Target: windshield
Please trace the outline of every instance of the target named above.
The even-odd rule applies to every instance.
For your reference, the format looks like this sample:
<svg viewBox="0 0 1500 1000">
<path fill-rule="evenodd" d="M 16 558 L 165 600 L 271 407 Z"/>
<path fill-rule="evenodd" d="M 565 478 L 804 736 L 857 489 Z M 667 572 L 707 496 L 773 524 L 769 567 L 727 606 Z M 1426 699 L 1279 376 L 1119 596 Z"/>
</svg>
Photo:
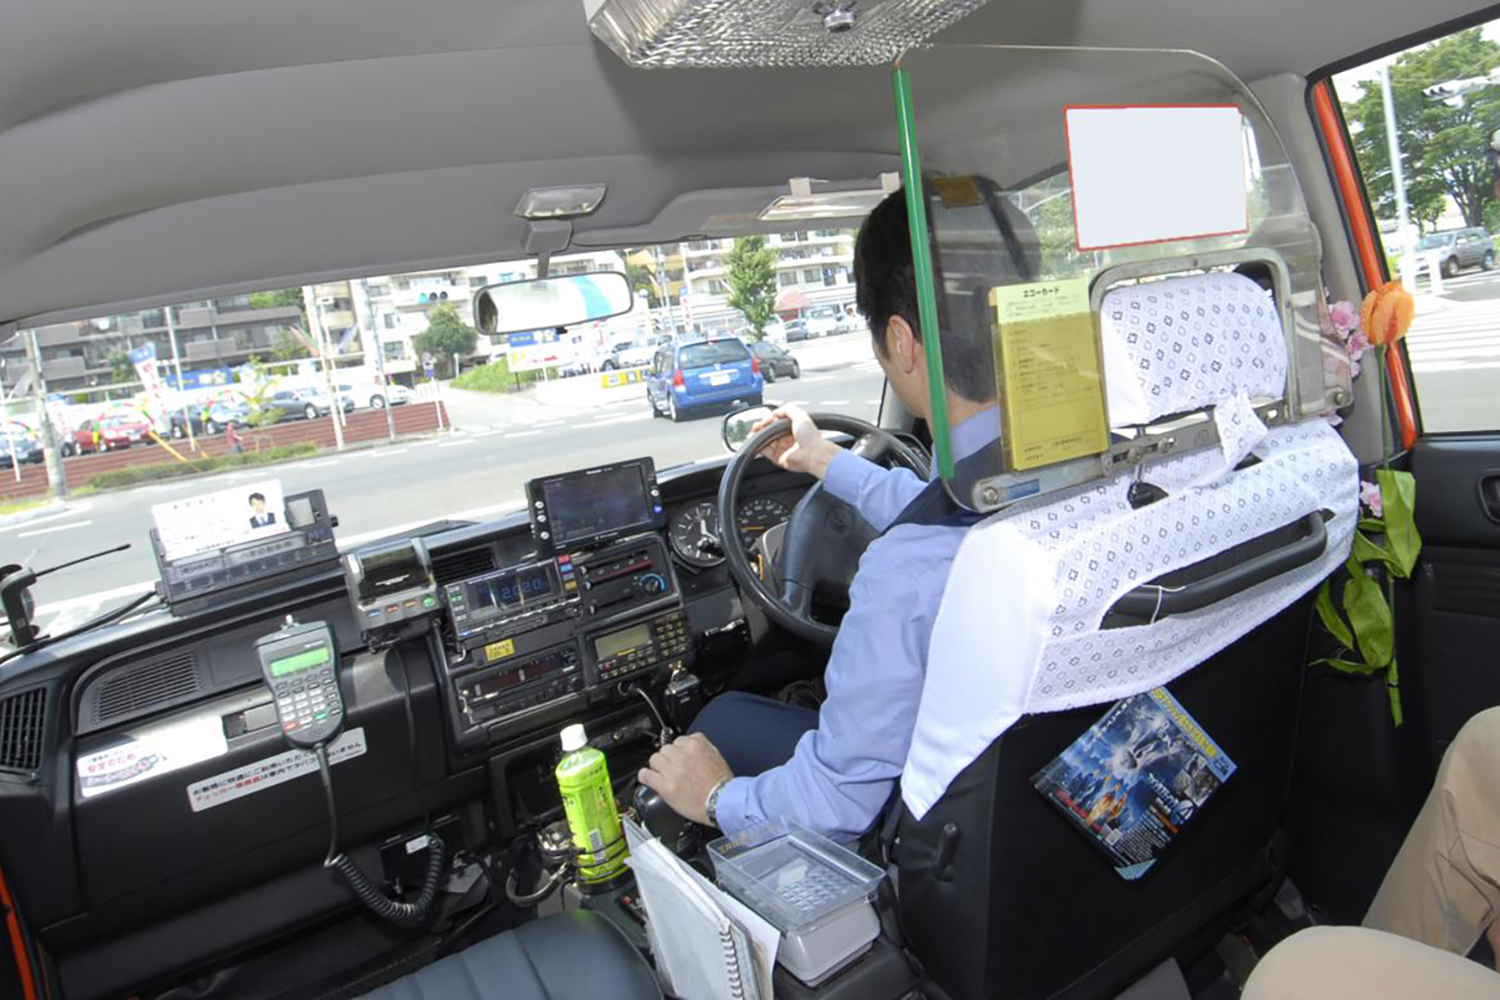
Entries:
<svg viewBox="0 0 1500 1000">
<path fill-rule="evenodd" d="M 679 366 L 684 369 L 692 369 L 727 363 L 742 362 L 748 358 L 748 352 L 744 345 L 734 340 L 721 340 L 683 347 L 679 356 Z"/>
<path fill-rule="evenodd" d="M 1437 234 L 1431 234 L 1421 239 L 1417 245 L 1418 249 L 1432 249 L 1449 245 L 1453 242 L 1454 234 L 1450 233 L 1441 233 Z"/>
<path fill-rule="evenodd" d="M 246 483 L 278 480 L 286 494 L 323 489 L 342 549 L 443 519 L 481 521 L 522 510 L 524 484 L 533 477 L 648 455 L 660 469 L 727 457 L 720 434 L 728 403 L 709 402 L 674 421 L 652 418 L 646 384 L 658 351 L 671 350 L 686 369 L 747 360 L 757 332 L 746 314 L 728 304 L 737 289 L 767 305 L 760 336 L 814 308 L 835 316 L 853 305 L 853 229 L 821 229 L 751 238 L 751 247 L 771 266 L 749 282 L 731 265 L 736 239 L 714 239 L 554 256 L 550 273 L 625 272 L 636 292 L 633 311 L 601 322 L 498 339 L 476 333 L 471 308 L 473 291 L 484 284 L 535 277 L 534 261 L 515 260 L 255 292 L 37 328 L 48 397 L 45 409 L 70 452 L 62 461 L 78 509 L 35 526 L 0 527 L 0 543 L 12 561 L 43 568 L 129 541 L 132 548 L 75 571 L 43 576 L 34 590 L 43 625 L 78 623 L 152 587 L 158 573 L 149 536 L 152 506 Z M 856 318 L 787 347 L 790 358 L 762 388 L 764 400 L 878 420 L 883 384 L 864 322 Z M 0 344 L 7 416 L 17 427 L 37 427 L 22 335 Z M 77 434 L 87 421 L 150 424 L 155 433 L 119 449 Z M 26 464 L 23 495 L 0 494 L 0 504 L 46 501 L 46 476 L 41 464 Z M 149 395 L 129 355 L 154 346 L 160 385 Z M 325 356 L 342 406 L 329 406 Z M 809 247 L 820 257 L 817 271 L 805 267 Z M 341 422 L 342 450 L 332 431 Z"/>
</svg>

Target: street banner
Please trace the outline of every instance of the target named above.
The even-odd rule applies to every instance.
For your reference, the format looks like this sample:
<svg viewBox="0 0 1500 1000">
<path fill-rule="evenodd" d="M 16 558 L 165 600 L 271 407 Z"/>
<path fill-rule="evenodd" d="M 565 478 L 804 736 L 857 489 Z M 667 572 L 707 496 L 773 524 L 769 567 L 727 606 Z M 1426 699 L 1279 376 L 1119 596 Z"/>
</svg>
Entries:
<svg viewBox="0 0 1500 1000">
<path fill-rule="evenodd" d="M 145 346 L 130 351 L 128 356 L 143 387 L 145 409 L 156 431 L 161 431 L 171 426 L 165 396 L 165 382 L 156 357 L 155 345 L 148 342 Z"/>
</svg>

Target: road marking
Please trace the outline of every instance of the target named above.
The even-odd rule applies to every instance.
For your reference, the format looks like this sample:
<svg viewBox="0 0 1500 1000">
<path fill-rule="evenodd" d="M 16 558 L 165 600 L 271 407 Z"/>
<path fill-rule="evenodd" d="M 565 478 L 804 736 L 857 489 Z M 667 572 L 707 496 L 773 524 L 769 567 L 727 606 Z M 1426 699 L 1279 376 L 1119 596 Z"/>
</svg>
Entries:
<svg viewBox="0 0 1500 1000">
<path fill-rule="evenodd" d="M 301 468 L 305 469 L 329 467 L 339 464 L 339 459 L 328 459 L 301 463 L 288 467 L 291 468 Z"/>
<path fill-rule="evenodd" d="M 394 535 L 404 534 L 441 520 L 468 521 L 477 521 L 494 514 L 523 509 L 524 503 L 520 497 L 516 496 L 497 503 L 466 511 L 439 515 L 422 520 L 409 522 L 376 529 L 347 537 L 340 536 L 337 540 L 341 552 L 347 552 L 365 542 Z"/>
<path fill-rule="evenodd" d="M 866 405 L 878 405 L 882 403 L 882 398 L 873 398 L 865 400 Z"/>
<path fill-rule="evenodd" d="M 29 519 L 0 529 L 0 531 L 6 531 L 32 528 L 36 525 L 68 517 L 74 517 L 85 512 L 93 506 L 91 501 L 77 503 L 69 503 L 68 509 L 46 516 Z"/>
<path fill-rule="evenodd" d="M 87 526 L 93 524 L 92 520 L 85 520 L 80 522 L 29 531 L 18 532 L 16 538 L 25 538 L 30 537 Z"/>
<path fill-rule="evenodd" d="M 556 426 L 560 426 L 566 424 L 567 420 L 558 419 L 532 424 L 531 426 L 535 428 L 540 428 Z"/>
<path fill-rule="evenodd" d="M 647 412 L 618 417 L 614 417 L 579 425 L 580 429 L 602 427 L 651 419 L 651 413 Z"/>
<path fill-rule="evenodd" d="M 503 436 L 507 438 L 516 438 L 540 435 L 542 432 L 539 430 L 531 430 L 527 431 L 509 432 Z"/>
<path fill-rule="evenodd" d="M 451 447 L 474 444 L 474 439 L 468 437 L 467 439 L 455 440 L 438 443 L 437 448 L 443 448 Z"/>
<path fill-rule="evenodd" d="M 835 376 L 831 375 L 822 375 L 818 376 L 813 376 L 805 377 L 800 380 L 804 383 L 814 383 L 830 381 L 834 380 Z"/>
<path fill-rule="evenodd" d="M 361 456 L 365 459 L 371 459 L 403 454 L 408 449 L 402 448 L 391 449 L 387 448 L 370 449 Z"/>
<path fill-rule="evenodd" d="M 826 400 L 823 405 L 834 406 L 845 406 L 850 404 L 849 400 L 838 399 L 836 400 Z"/>
</svg>

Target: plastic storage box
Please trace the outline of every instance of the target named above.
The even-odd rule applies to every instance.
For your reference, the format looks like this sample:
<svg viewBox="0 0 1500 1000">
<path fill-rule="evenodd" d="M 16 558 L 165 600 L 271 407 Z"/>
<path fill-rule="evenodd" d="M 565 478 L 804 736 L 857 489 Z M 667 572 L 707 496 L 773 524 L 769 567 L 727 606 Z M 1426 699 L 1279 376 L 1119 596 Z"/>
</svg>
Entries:
<svg viewBox="0 0 1500 1000">
<path fill-rule="evenodd" d="M 708 845 L 718 883 L 783 932 L 778 959 L 794 976 L 812 986 L 822 982 L 867 951 L 879 931 L 879 921 L 870 903 L 884 874 L 880 868 L 793 820 L 783 819 L 756 826 L 733 838 L 721 838 Z"/>
</svg>

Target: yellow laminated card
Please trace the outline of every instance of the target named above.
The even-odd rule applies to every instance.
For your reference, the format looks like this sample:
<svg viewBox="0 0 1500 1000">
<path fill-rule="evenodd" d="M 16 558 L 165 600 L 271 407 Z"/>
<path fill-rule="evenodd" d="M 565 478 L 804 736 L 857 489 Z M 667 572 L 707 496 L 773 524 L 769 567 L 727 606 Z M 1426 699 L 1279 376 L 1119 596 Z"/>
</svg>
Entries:
<svg viewBox="0 0 1500 1000">
<path fill-rule="evenodd" d="M 1003 375 L 1002 393 L 1005 436 L 1011 470 L 1026 470 L 1105 451 L 1109 441 L 1100 352 L 1086 279 L 1066 280 L 996 287 L 990 294 L 998 329 L 994 341 L 997 372 Z"/>
</svg>

